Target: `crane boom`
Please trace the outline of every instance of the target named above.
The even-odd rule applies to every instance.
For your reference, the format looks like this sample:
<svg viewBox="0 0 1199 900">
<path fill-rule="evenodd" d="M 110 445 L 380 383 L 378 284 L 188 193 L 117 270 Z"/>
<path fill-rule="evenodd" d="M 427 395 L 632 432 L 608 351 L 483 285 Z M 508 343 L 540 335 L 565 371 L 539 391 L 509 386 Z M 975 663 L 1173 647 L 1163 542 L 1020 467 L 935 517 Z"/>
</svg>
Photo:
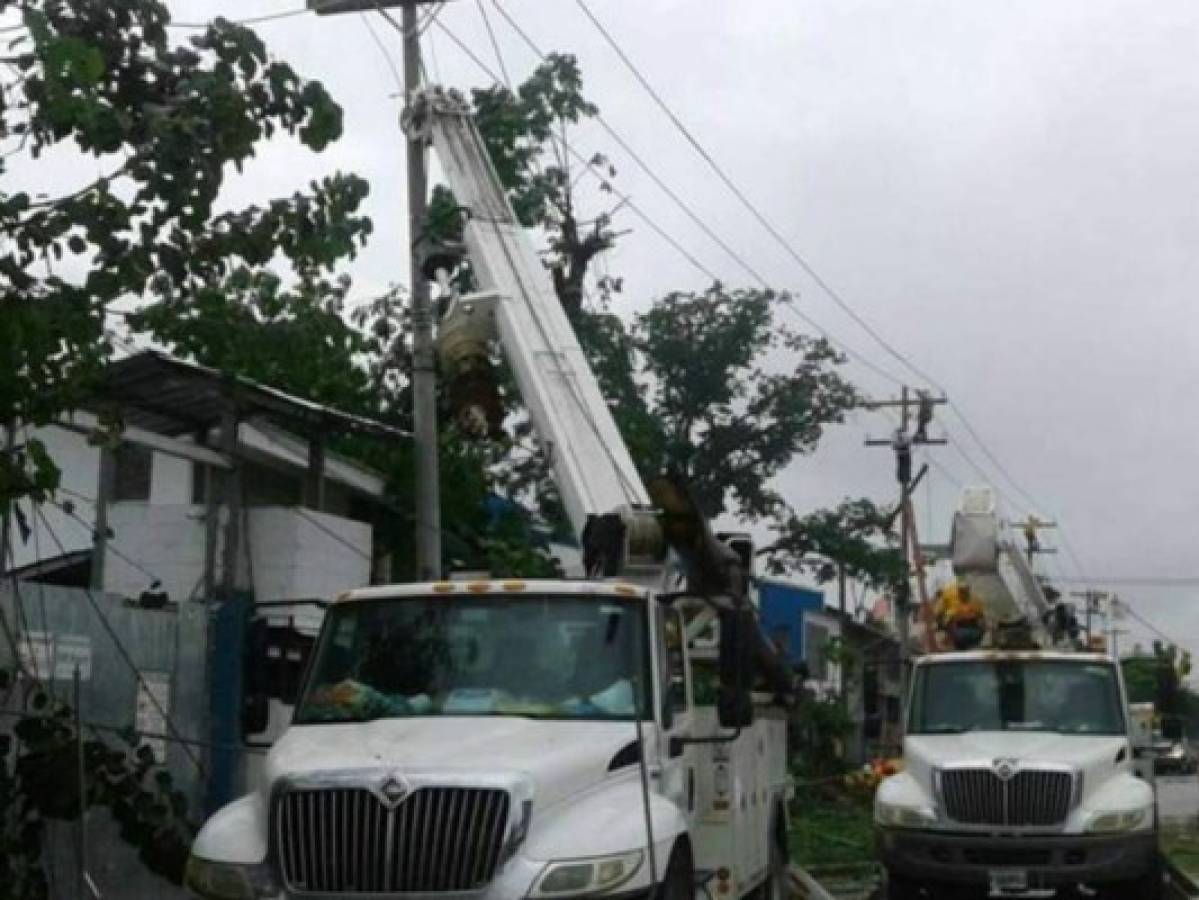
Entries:
<svg viewBox="0 0 1199 900">
<path fill-rule="evenodd" d="M 441 330 L 454 347 L 456 334 L 478 330 L 484 316 L 502 346 L 533 424 L 548 454 L 567 514 L 580 540 L 590 518 L 649 508 L 650 498 L 570 323 L 554 291 L 547 272 L 513 210 L 468 108 L 458 95 L 430 87 L 414 98 L 411 126 L 426 129 L 456 201 L 466 212 L 464 239 L 480 294 L 462 298 L 447 315 Z"/>
</svg>

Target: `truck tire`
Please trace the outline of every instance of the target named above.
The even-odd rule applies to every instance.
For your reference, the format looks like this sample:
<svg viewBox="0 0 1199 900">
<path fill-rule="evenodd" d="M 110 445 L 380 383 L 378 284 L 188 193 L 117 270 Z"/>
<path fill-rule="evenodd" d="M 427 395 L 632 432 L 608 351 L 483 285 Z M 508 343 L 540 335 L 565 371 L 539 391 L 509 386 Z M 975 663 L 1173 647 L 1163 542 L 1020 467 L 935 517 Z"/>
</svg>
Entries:
<svg viewBox="0 0 1199 900">
<path fill-rule="evenodd" d="M 887 900 L 920 900 L 922 894 L 919 886 L 915 880 L 887 869 L 885 872 L 883 897 Z"/>
<path fill-rule="evenodd" d="M 693 900 L 695 893 L 695 882 L 693 860 L 689 844 L 684 840 L 679 840 L 672 850 L 662 882 L 657 891 L 657 900 Z"/>
<path fill-rule="evenodd" d="M 1122 882 L 1117 882 L 1107 886 L 1100 894 L 1105 900 L 1161 900 L 1164 893 L 1163 872 L 1159 862 L 1141 877 Z"/>
<path fill-rule="evenodd" d="M 787 854 L 776 833 L 772 832 L 769 839 L 770 855 L 766 880 L 751 894 L 753 900 L 786 900 L 790 896 L 787 877 L 787 867 L 788 863 Z"/>
</svg>

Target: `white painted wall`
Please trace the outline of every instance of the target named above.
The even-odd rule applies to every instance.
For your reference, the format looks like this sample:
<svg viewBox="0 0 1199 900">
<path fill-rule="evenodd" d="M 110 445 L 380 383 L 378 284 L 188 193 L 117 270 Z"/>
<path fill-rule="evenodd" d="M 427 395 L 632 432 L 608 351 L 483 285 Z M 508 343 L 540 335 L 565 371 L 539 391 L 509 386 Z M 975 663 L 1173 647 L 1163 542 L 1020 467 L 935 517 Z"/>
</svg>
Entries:
<svg viewBox="0 0 1199 900">
<path fill-rule="evenodd" d="M 256 598 L 263 601 L 293 599 L 332 599 L 345 590 L 369 583 L 372 533 L 370 525 L 306 509 L 286 507 L 263 507 L 246 510 L 250 553 L 249 570 Z M 134 598 L 149 586 L 151 579 L 141 568 L 158 577 L 172 600 L 181 602 L 198 596 L 202 586 L 205 534 L 204 507 L 190 504 L 163 505 L 140 503 L 117 503 L 109 508 L 114 545 L 128 560 L 109 553 L 104 589 Z M 217 565 L 223 557 L 223 527 L 218 530 Z"/>
<path fill-rule="evenodd" d="M 261 601 L 310 598 L 332 599 L 345 590 L 369 584 L 372 541 L 371 525 L 312 510 L 283 507 L 261 507 L 250 510 L 249 521 L 252 570 L 256 598 Z"/>
<path fill-rule="evenodd" d="M 44 444 L 48 453 L 61 470 L 61 476 L 59 502 L 70 501 L 76 508 L 76 515 L 88 523 L 94 522 L 94 500 L 97 491 L 99 454 L 97 448 L 89 446 L 84 436 L 55 427 L 37 429 L 33 436 Z M 92 544 L 91 530 L 54 506 L 47 504 L 42 507 L 45 524 L 35 515 L 30 502 L 22 502 L 20 506 L 33 532 L 26 543 L 22 543 L 14 525 L 14 563 L 18 567 L 43 559 L 56 557 L 66 552 L 90 548 Z M 55 537 L 62 543 L 61 551 Z M 18 442 L 24 437 L 18 432 Z"/>
<path fill-rule="evenodd" d="M 150 504 L 164 506 L 190 504 L 192 500 L 192 465 L 191 461 L 155 452 L 152 459 Z"/>
<path fill-rule="evenodd" d="M 204 564 L 205 523 L 203 507 L 188 504 L 158 505 L 148 503 L 122 502 L 109 506 L 109 522 L 113 533 L 112 546 L 115 551 L 107 554 L 103 590 L 135 598 L 150 585 L 151 579 L 139 566 L 160 579 L 171 600 L 183 602 L 200 590 Z M 120 558 L 119 553 L 133 562 Z"/>
</svg>

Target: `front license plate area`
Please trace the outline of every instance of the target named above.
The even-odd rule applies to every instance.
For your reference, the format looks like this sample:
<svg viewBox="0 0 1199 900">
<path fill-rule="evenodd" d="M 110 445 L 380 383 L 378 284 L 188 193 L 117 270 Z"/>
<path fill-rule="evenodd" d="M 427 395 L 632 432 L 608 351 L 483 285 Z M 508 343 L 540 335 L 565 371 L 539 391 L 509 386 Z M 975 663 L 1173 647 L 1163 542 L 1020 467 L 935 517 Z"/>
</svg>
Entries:
<svg viewBox="0 0 1199 900">
<path fill-rule="evenodd" d="M 1029 889 L 1029 881 L 1027 869 L 1004 868 L 989 870 L 989 877 L 991 893 L 1001 895 L 1026 893 Z"/>
</svg>

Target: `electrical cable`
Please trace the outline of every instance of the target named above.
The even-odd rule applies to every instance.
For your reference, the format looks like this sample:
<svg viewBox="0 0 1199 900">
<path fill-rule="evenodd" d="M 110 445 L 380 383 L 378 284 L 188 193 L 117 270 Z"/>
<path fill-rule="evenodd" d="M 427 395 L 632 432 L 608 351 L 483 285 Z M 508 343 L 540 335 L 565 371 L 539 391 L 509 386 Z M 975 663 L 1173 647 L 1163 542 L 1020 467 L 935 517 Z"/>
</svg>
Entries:
<svg viewBox="0 0 1199 900">
<path fill-rule="evenodd" d="M 595 15 L 584 0 L 576 0 L 576 4 L 668 119 L 742 205 L 780 246 L 820 288 L 825 294 L 881 347 L 914 374 L 944 395 L 948 394 L 938 382 L 891 343 L 846 301 L 815 269 L 764 215 L 675 112 L 631 58 L 620 43 Z M 958 405 L 951 403 L 950 407 L 970 436 L 999 475 L 1034 509 L 1039 505 L 1033 497 L 1010 473 L 982 438 L 978 430 Z M 960 446 L 960 442 L 953 442 L 966 461 L 987 480 L 991 480 Z M 498 0 L 492 0 L 503 14 Z M 514 28 L 520 29 L 505 15 Z"/>
<path fill-rule="evenodd" d="M 764 278 L 712 230 L 677 193 L 673 191 L 602 117 L 597 115 L 597 119 L 605 129 L 638 163 L 651 178 L 675 203 L 680 209 L 766 289 L 770 287 Z M 568 143 L 564 142 L 568 152 L 653 230 L 710 280 L 716 282 L 720 281 L 718 276 L 683 247 L 678 240 L 664 230 L 627 196 L 612 188 L 606 177 L 587 159 Z M 790 294 L 779 294 L 780 299 L 791 313 L 814 330 L 847 356 L 886 380 L 895 384 L 903 384 L 902 380 L 879 366 L 836 337 L 800 309 Z M 485 64 L 478 55 L 443 23 L 439 21 L 436 25 L 496 84 L 502 86 L 501 78 Z M 497 0 L 492 0 L 494 6 L 529 48 L 543 61 L 548 57 Z"/>
<path fill-rule="evenodd" d="M 476 0 L 479 11 L 497 59 L 503 78 L 504 83 L 511 92 L 514 87 L 508 70 L 495 33 L 485 7 L 484 0 Z"/>
<path fill-rule="evenodd" d="M 642 209 L 628 196 L 612 188 L 607 179 L 598 169 L 593 162 L 585 157 L 571 145 L 566 144 L 569 154 L 583 165 L 602 184 L 608 186 L 612 193 L 652 230 L 701 273 L 714 282 L 719 281 L 718 277 Z M 496 86 L 503 87 L 503 82 L 474 51 L 441 21 L 437 20 L 435 25 L 486 75 L 493 81 Z"/>
<path fill-rule="evenodd" d="M 789 252 L 816 283 L 833 299 L 840 305 L 890 354 L 942 394 L 946 393 L 938 383 L 917 367 L 903 354 L 891 345 L 851 308 L 829 284 L 822 279 L 800 254 L 787 244 Z M 852 349 L 844 342 L 836 339 L 811 318 L 799 310 L 793 299 L 787 296 L 785 304 L 791 312 L 856 361 L 892 383 L 901 384 L 902 380 Z M 1034 508 L 1038 505 L 1032 497 L 1010 474 L 982 439 L 980 434 L 958 406 L 951 404 L 954 413 L 986 457 L 1016 492 Z M 695 221 L 699 218 L 687 207 L 674 191 L 669 188 L 628 145 L 602 117 L 597 117 L 601 124 L 667 194 Z M 541 49 L 497 0 L 491 1 L 501 15 L 530 49 L 541 59 L 547 59 L 546 55 Z M 442 23 L 438 21 L 439 26 L 480 69 L 498 85 L 503 81 L 462 41 Z M 972 469 L 976 471 L 984 481 L 990 484 L 999 496 L 1004 497 L 1003 491 L 993 484 L 994 480 L 987 473 L 961 445 L 960 440 L 950 443 Z M 702 229 L 736 260 L 743 263 L 739 256 L 704 224 L 700 222 Z M 736 186 L 705 150 L 704 155 L 735 190 Z M 962 483 L 950 474 L 943 464 L 938 462 L 934 467 L 960 487 Z M 684 253 L 696 267 L 711 277 L 710 271 L 688 254 Z M 751 266 L 743 265 L 751 274 L 764 284 L 763 280 Z M 746 197 L 737 188 L 741 200 L 753 207 Z M 1014 508 L 1023 505 L 1013 503 L 1011 496 L 1005 498 Z M 679 245 L 672 237 L 667 238 L 679 250 Z M 762 224 L 773 229 L 763 215 Z M 663 231 L 655 226 L 655 230 L 663 237 L 667 237 Z M 631 207 L 645 220 L 644 215 L 630 203 Z M 786 243 L 775 229 L 774 236 Z M 694 141 L 694 136 L 687 131 L 688 138 Z M 573 155 L 580 159 L 579 154 L 571 149 Z M 662 99 L 653 92 L 656 100 Z"/>
<path fill-rule="evenodd" d="M 625 139 L 612 127 L 602 115 L 596 114 L 595 119 L 605 131 L 628 155 L 637 165 L 705 235 L 724 251 L 730 258 L 765 289 L 769 289 L 770 285 L 758 271 L 712 229 L 694 210 L 687 202 L 683 200 Z M 548 60 L 548 56 L 497 0 L 491 0 L 496 9 L 522 40 L 542 61 Z"/>
<path fill-rule="evenodd" d="M 316 11 L 306 7 L 235 20 L 227 20 L 231 25 L 242 26 L 257 25 L 294 17 Z M 165 27 L 180 29 L 206 29 L 211 26 L 212 21 L 203 22 L 173 21 L 167 23 Z"/>
<path fill-rule="evenodd" d="M 841 296 L 792 245 L 745 194 L 668 105 L 612 35 L 594 15 L 584 0 L 576 0 L 577 4 L 649 95 L 689 143 L 745 208 L 826 295 L 883 348 L 929 385 L 936 387 L 936 382 L 921 370 L 889 342 L 844 300 Z"/>
<path fill-rule="evenodd" d="M 362 12 L 359 17 L 369 32 L 374 42 L 382 54 L 397 86 L 397 95 L 403 99 L 405 92 L 403 78 L 393 56 L 377 33 L 366 12 Z"/>
</svg>

